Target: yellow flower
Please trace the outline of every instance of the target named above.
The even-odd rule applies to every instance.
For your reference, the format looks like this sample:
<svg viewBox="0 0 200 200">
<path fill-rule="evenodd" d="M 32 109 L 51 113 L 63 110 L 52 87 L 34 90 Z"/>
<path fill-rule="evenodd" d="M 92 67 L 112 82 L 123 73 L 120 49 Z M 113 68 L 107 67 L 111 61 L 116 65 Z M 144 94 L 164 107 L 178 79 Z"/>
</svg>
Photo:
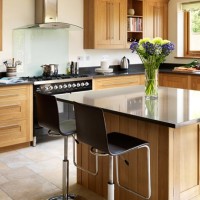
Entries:
<svg viewBox="0 0 200 200">
<path fill-rule="evenodd" d="M 169 43 L 171 42 L 168 40 L 163 40 L 161 44 L 162 45 Z"/>
<path fill-rule="evenodd" d="M 139 40 L 139 45 L 143 45 L 141 44 L 152 41 L 149 39 L 151 38 L 144 38 Z"/>
<path fill-rule="evenodd" d="M 163 41 L 162 38 L 158 37 L 157 37 L 153 39 L 152 42 L 154 44 L 160 44 L 161 45 Z"/>
</svg>

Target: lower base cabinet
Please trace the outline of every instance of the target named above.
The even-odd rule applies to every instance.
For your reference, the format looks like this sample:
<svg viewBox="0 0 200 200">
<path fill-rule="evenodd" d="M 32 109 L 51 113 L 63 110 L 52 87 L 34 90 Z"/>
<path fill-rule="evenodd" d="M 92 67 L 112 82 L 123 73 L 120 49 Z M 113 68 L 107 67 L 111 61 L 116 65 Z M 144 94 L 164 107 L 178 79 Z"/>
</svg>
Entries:
<svg viewBox="0 0 200 200">
<path fill-rule="evenodd" d="M 25 143 L 30 143 L 33 139 L 33 94 L 32 85 L 27 84 L 27 85 L 5 86 L 1 86 L 0 89 L 0 148 Z"/>
<path fill-rule="evenodd" d="M 151 175 L 152 179 L 151 183 L 152 189 L 152 194 L 150 200 L 200 200 L 200 186 L 199 167 L 200 145 L 199 140 L 200 134 L 199 130 L 200 124 L 196 123 L 190 125 L 177 128 L 173 128 L 150 122 L 146 122 L 139 119 L 138 120 L 106 112 L 105 115 L 108 132 L 117 131 L 146 140 L 150 143 L 151 153 Z M 119 169 L 120 173 L 119 178 L 121 183 L 127 187 L 140 193 L 147 194 L 146 152 L 141 150 L 137 151 L 133 151 L 123 155 L 123 159 L 119 159 Z M 93 176 L 79 170 L 77 175 L 78 183 L 106 198 L 107 196 L 107 182 L 109 178 L 108 173 L 108 157 L 102 156 L 104 157 L 99 157 L 99 172 L 97 176 Z M 94 171 L 95 169 L 95 157 L 90 154 L 90 147 L 84 144 L 78 144 L 78 164 L 87 169 Z M 115 200 L 139 200 L 139 198 L 124 190 L 115 185 Z M 124 160 L 128 160 L 129 166 L 125 164 Z"/>
<path fill-rule="evenodd" d="M 166 73 L 160 73 L 159 76 L 159 86 L 169 87 L 185 89 L 198 90 L 200 90 L 200 75 L 196 74 L 184 74 Z"/>
<path fill-rule="evenodd" d="M 98 78 L 94 78 L 93 81 L 93 89 L 96 90 L 111 88 L 125 87 L 128 86 L 143 85 L 144 83 L 144 74 L 140 74 L 142 75 L 134 75 L 120 76 L 112 77 Z"/>
</svg>

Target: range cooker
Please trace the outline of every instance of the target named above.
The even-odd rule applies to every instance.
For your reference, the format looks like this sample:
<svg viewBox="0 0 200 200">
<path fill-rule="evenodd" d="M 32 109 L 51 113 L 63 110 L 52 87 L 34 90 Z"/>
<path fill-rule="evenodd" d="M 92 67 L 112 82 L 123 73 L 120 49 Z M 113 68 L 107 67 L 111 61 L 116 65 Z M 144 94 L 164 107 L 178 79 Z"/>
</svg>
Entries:
<svg viewBox="0 0 200 200">
<path fill-rule="evenodd" d="M 92 88 L 92 77 L 90 77 L 87 75 L 70 75 L 60 74 L 56 76 L 48 76 L 50 77 L 42 76 L 24 77 L 20 77 L 24 80 L 33 82 L 34 88 L 34 93 L 37 92 L 39 92 L 47 94 L 60 94 L 68 92 L 74 92 L 78 91 L 91 90 Z"/>
<path fill-rule="evenodd" d="M 46 134 L 47 131 L 43 131 L 42 127 L 39 126 L 37 118 L 37 107 L 35 99 L 35 95 L 37 91 L 38 92 L 49 95 L 56 95 L 66 93 L 77 92 L 79 91 L 92 90 L 92 77 L 83 74 L 81 75 L 71 75 L 59 74 L 56 76 L 47 76 L 49 77 L 43 76 L 21 77 L 24 81 L 29 81 L 33 82 L 33 120 L 34 118 L 33 124 L 34 128 L 33 133 L 33 146 L 36 146 L 36 142 L 37 138 L 41 136 L 40 134 Z M 73 118 L 74 116 L 73 106 L 69 104 L 59 103 L 62 104 L 62 112 L 59 114 L 61 119 L 66 119 Z"/>
</svg>

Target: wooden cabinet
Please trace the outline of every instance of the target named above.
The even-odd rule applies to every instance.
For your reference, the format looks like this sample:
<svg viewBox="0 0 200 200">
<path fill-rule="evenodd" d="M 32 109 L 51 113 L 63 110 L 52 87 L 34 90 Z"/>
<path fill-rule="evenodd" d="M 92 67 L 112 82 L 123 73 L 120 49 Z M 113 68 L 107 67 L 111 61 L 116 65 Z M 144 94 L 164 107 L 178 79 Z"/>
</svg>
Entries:
<svg viewBox="0 0 200 200">
<path fill-rule="evenodd" d="M 33 112 L 32 108 L 33 106 L 33 100 L 32 85 L 18 85 L 16 86 L 1 86 L 0 89 L 0 143 L 0 147 L 5 147 L 29 142 L 33 140 L 33 116 L 32 118 Z"/>
<path fill-rule="evenodd" d="M 190 89 L 195 90 L 200 90 L 200 76 L 198 75 L 194 76 L 192 76 L 191 81 L 191 85 Z"/>
<path fill-rule="evenodd" d="M 127 24 L 126 20 L 127 4 L 127 0 L 84 0 L 84 49 L 117 49 L 126 47 L 126 28 Z"/>
<path fill-rule="evenodd" d="M 156 37 L 160 37 L 164 39 L 167 39 L 168 37 L 168 19 L 167 21 L 168 15 L 168 0 L 157 0 L 159 1 L 151 0 L 145 0 L 143 4 L 144 8 L 143 7 L 144 17 L 144 21 L 143 30 L 144 28 L 143 35 L 145 37 L 153 38 Z"/>
<path fill-rule="evenodd" d="M 191 74 L 193 75 L 188 74 L 164 73 L 159 73 L 159 84 L 160 86 L 169 87 L 185 89 L 198 90 L 200 90 L 200 77 L 199 75 Z"/>
<path fill-rule="evenodd" d="M 144 75 L 128 75 L 126 76 L 109 77 L 103 78 L 97 78 L 93 79 L 93 89 L 96 90 L 111 88 L 124 87 L 129 86 L 140 85 L 144 84 Z"/>
<path fill-rule="evenodd" d="M 190 81 L 189 81 L 190 79 L 188 75 L 184 74 L 185 75 L 180 74 L 166 73 L 160 73 L 159 76 L 159 86 L 172 87 L 176 88 L 189 89 L 190 87 Z"/>
<path fill-rule="evenodd" d="M 127 47 L 129 48 L 132 41 L 136 40 L 137 41 L 138 41 L 143 38 L 143 1 L 132 0 L 128 0 L 127 14 L 127 42 L 128 40 Z M 130 9 L 134 9 L 134 15 L 130 15 L 129 10 Z"/>
</svg>

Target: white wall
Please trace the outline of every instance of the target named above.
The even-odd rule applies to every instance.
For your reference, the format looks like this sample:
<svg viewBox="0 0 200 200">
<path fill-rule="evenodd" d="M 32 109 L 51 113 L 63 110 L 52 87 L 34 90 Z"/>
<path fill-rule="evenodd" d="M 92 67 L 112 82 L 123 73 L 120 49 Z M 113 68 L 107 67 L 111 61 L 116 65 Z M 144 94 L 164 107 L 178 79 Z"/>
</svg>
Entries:
<svg viewBox="0 0 200 200">
<path fill-rule="evenodd" d="M 7 59 L 12 58 L 13 54 L 12 34 L 12 30 L 16 28 L 34 23 L 34 0 L 3 0 L 3 51 L 0 52 L 0 71 L 5 70 L 1 62 Z M 130 50 L 83 50 L 83 30 L 78 32 L 70 32 L 69 37 L 69 55 L 65 56 L 69 58 L 69 61 L 73 60 L 76 61 L 78 56 L 83 56 L 83 61 L 79 64 L 82 66 L 96 66 L 100 65 L 100 61 L 105 57 L 110 59 L 110 64 L 118 64 L 124 55 L 128 57 L 132 63 L 140 63 L 140 59 L 136 55 L 132 54 Z M 63 21 L 75 24 L 83 27 L 83 0 L 58 0 L 59 4 L 59 21 Z M 184 0 L 169 0 L 169 39 L 177 45 L 177 38 L 178 38 L 176 30 L 177 30 L 177 3 Z M 176 51 L 175 53 L 167 58 L 167 62 L 188 63 L 190 60 L 177 59 L 173 57 L 176 56 Z M 89 60 L 85 59 L 89 56 Z"/>
<path fill-rule="evenodd" d="M 2 62 L 13 57 L 13 44 L 12 35 L 13 29 L 27 25 L 34 24 L 34 0 L 3 0 L 3 50 L 0 54 L 0 71 L 5 71 L 5 67 L 3 66 Z M 69 55 L 66 55 L 70 62 L 71 60 L 77 61 L 77 57 L 80 56 L 84 59 L 80 62 L 80 66 L 99 66 L 100 62 L 104 57 L 108 58 L 111 64 L 118 64 L 123 56 L 127 56 L 130 60 L 131 63 L 140 63 L 140 60 L 137 55 L 132 54 L 130 50 L 83 50 L 83 31 L 77 31 L 75 32 L 69 32 Z M 58 0 L 59 12 L 58 21 L 62 21 L 74 24 L 83 27 L 83 0 Z M 86 60 L 86 56 L 89 57 L 89 60 Z"/>
</svg>

